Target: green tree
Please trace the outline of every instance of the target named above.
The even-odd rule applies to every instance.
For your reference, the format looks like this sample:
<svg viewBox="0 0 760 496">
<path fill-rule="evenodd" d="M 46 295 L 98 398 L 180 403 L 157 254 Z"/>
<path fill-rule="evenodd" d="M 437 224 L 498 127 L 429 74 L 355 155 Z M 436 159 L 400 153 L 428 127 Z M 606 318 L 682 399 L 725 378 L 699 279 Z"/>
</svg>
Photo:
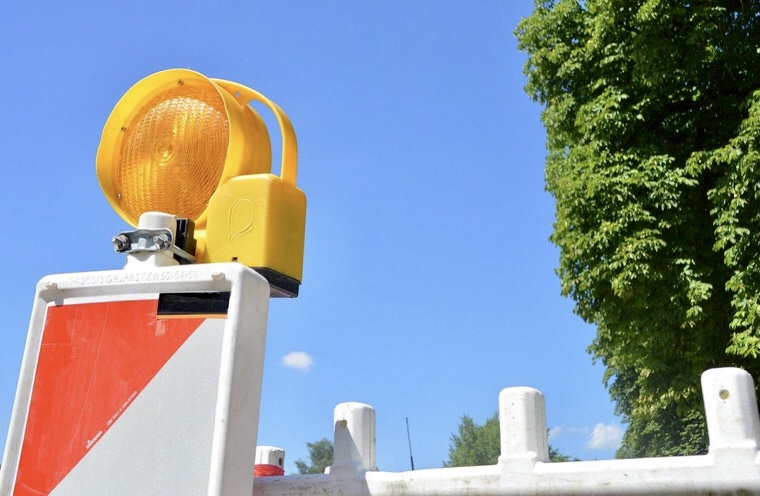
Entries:
<svg viewBox="0 0 760 496">
<path fill-rule="evenodd" d="M 760 0 L 719 1 L 715 0 L 537 0 L 534 14 L 520 22 L 515 33 L 526 55 L 527 94 L 544 106 L 542 120 L 547 132 L 546 186 L 556 201 L 556 218 L 551 239 L 560 249 L 559 275 L 563 294 L 574 298 L 576 313 L 598 329 L 589 351 L 606 366 L 605 380 L 618 412 L 629 425 L 618 456 L 644 456 L 704 453 L 706 442 L 698 377 L 704 369 L 720 366 L 741 366 L 757 378 L 760 374 L 760 88 Z"/>
<path fill-rule="evenodd" d="M 480 466 L 496 464 L 500 455 L 500 428 L 498 413 L 487 419 L 483 425 L 475 424 L 471 417 L 464 415 L 458 427 L 458 434 L 452 435 L 449 450 L 449 459 L 443 463 L 444 467 Z M 549 451 L 550 460 L 554 462 L 570 461 L 575 459 L 563 454 L 554 448 L 550 446 Z"/>
<path fill-rule="evenodd" d="M 304 461 L 300 459 L 295 462 L 297 468 L 300 474 L 323 474 L 328 466 L 332 465 L 334 450 L 332 442 L 325 438 L 313 443 L 307 443 L 307 447 L 309 452 L 310 463 L 308 464 Z"/>
</svg>

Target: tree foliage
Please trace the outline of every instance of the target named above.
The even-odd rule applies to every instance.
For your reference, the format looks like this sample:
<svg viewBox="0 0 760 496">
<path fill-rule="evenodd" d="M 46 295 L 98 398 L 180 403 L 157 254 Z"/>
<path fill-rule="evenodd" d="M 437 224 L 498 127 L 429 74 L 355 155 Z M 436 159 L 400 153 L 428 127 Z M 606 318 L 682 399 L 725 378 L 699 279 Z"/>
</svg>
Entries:
<svg viewBox="0 0 760 496">
<path fill-rule="evenodd" d="M 537 0 L 534 13 L 520 23 L 515 34 L 528 58 L 525 68 L 528 94 L 544 106 L 542 120 L 547 132 L 546 186 L 556 200 L 556 218 L 551 239 L 560 249 L 559 275 L 563 294 L 574 298 L 577 315 L 598 327 L 597 335 L 588 350 L 606 366 L 605 380 L 619 413 L 629 424 L 619 456 L 641 456 L 702 453 L 707 449 L 698 378 L 707 367 L 740 366 L 757 378 L 760 373 L 760 74 L 760 0 L 719 1 L 715 0 Z"/>
<path fill-rule="evenodd" d="M 307 447 L 309 452 L 310 463 L 308 464 L 303 460 L 300 459 L 294 462 L 300 474 L 323 474 L 328 466 L 332 465 L 334 450 L 332 442 L 326 438 L 313 443 L 307 443 Z"/>
<path fill-rule="evenodd" d="M 481 425 L 475 423 L 472 418 L 467 415 L 463 416 L 459 425 L 457 434 L 452 435 L 449 450 L 449 459 L 443 463 L 444 467 L 481 466 L 497 464 L 500 454 L 500 428 L 498 414 L 494 414 Z M 575 459 L 563 454 L 554 448 L 550 446 L 549 451 L 550 460 L 554 462 L 570 461 Z"/>
</svg>

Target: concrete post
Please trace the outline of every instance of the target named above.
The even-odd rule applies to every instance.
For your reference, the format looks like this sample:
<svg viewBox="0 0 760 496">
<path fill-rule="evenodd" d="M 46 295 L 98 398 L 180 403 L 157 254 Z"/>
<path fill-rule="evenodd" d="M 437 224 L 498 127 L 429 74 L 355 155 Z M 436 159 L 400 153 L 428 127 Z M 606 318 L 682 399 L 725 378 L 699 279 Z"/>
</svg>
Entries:
<svg viewBox="0 0 760 496">
<path fill-rule="evenodd" d="M 501 451 L 499 462 L 504 463 L 517 459 L 534 461 L 549 462 L 544 395 L 540 391 L 527 387 L 514 387 L 501 390 L 499 397 L 499 408 Z"/>
<path fill-rule="evenodd" d="M 361 403 L 350 402 L 338 404 L 334 409 L 334 464 L 325 471 L 332 474 L 348 469 L 353 473 L 370 470 L 376 470 L 375 459 L 376 450 L 375 417 L 375 411 L 371 406 Z"/>
<path fill-rule="evenodd" d="M 726 448 L 745 448 L 757 450 L 760 445 L 760 422 L 753 380 L 749 373 L 741 369 L 735 368 L 720 368 L 709 370 L 703 373 L 701 377 L 709 440 L 709 452 Z"/>
</svg>

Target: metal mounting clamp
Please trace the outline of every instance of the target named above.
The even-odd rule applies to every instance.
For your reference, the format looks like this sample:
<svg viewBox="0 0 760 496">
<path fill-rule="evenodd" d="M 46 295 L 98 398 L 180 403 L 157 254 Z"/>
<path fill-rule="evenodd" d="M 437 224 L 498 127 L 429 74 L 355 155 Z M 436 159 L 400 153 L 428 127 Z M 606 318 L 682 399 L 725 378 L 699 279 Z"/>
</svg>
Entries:
<svg viewBox="0 0 760 496">
<path fill-rule="evenodd" d="M 140 229 L 122 232 L 112 238 L 112 243 L 116 252 L 121 253 L 128 253 L 158 251 L 170 251 L 175 255 L 191 263 L 195 263 L 195 257 L 175 245 L 171 230 L 162 228 L 160 229 Z"/>
</svg>

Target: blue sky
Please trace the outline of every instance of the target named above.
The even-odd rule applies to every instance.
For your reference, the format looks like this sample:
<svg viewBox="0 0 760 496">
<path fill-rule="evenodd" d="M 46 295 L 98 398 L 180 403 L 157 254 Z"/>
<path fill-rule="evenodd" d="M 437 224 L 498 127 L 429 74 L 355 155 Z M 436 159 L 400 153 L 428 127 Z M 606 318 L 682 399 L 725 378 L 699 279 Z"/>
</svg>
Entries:
<svg viewBox="0 0 760 496">
<path fill-rule="evenodd" d="M 47 274 L 122 268 L 124 259 L 112 251 L 109 238 L 127 227 L 109 206 L 98 185 L 94 163 L 102 127 L 120 96 L 139 79 L 164 68 L 186 68 L 253 87 L 279 104 L 291 118 L 299 140 L 299 185 L 308 197 L 304 277 L 299 299 L 271 301 L 258 443 L 286 448 L 287 472 L 295 471 L 294 460 L 308 457 L 305 443 L 332 436 L 332 411 L 337 402 L 358 401 L 374 405 L 377 417 L 377 463 L 382 470 L 397 471 L 409 469 L 405 418 L 409 419 L 416 468 L 440 467 L 462 414 L 468 414 L 480 423 L 496 411 L 499 390 L 509 386 L 533 386 L 545 393 L 552 446 L 581 459 L 612 458 L 622 429 L 601 381 L 602 370 L 585 351 L 596 331 L 572 313 L 572 302 L 560 296 L 556 249 L 549 241 L 555 208 L 542 183 L 545 147 L 539 107 L 524 94 L 523 62 L 513 32 L 518 21 L 532 12 L 532 1 L 194 2 L 136 0 L 129 2 L 22 2 L 6 8 L 0 18 L 0 83 L 2 170 L 0 206 L 6 226 L 0 256 L 6 283 L 0 308 L 5 316 L 0 335 L 0 442 L 6 435 L 36 282 Z"/>
</svg>

